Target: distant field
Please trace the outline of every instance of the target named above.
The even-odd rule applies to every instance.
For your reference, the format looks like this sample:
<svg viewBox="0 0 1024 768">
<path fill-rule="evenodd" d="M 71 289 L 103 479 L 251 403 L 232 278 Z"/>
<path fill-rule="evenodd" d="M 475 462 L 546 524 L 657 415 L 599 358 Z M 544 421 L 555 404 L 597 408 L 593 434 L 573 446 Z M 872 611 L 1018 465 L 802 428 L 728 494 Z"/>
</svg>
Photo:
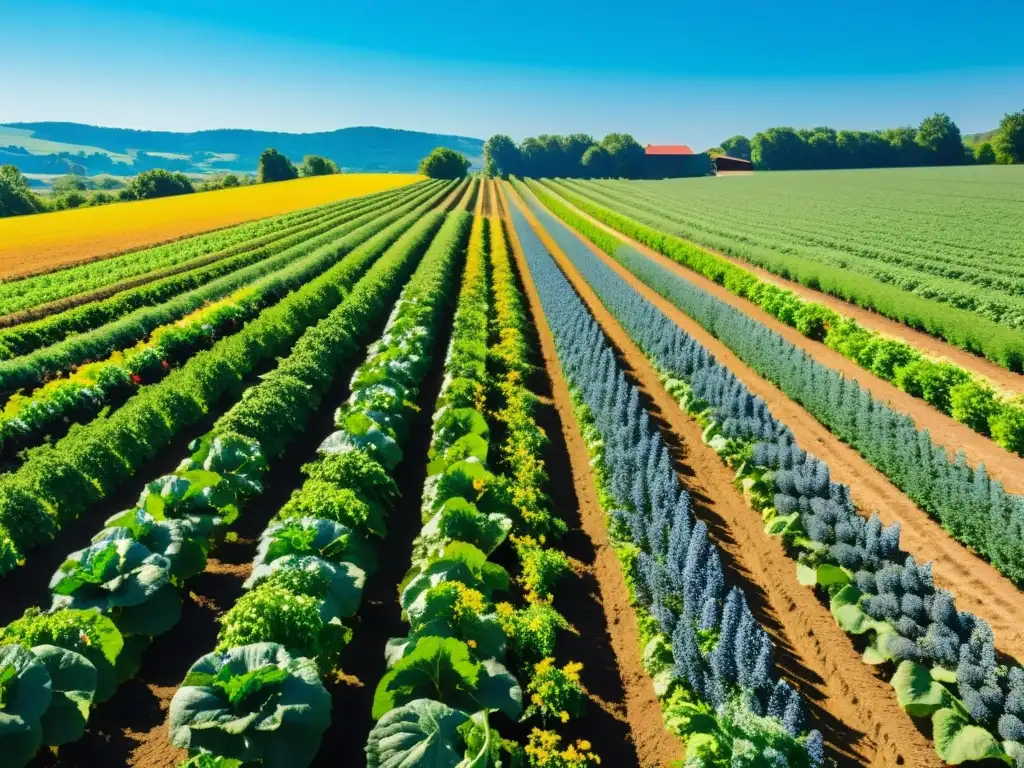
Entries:
<svg viewBox="0 0 1024 768">
<path fill-rule="evenodd" d="M 1019 347 L 1024 336 L 1024 167 L 1012 166 L 758 173 L 735 178 L 646 181 L 566 181 L 565 187 L 653 227 L 718 250 L 928 332 L 1015 369 L 1022 363 L 1005 357 L 1008 346 Z"/>
<path fill-rule="evenodd" d="M 83 151 L 86 155 L 97 153 L 108 155 L 116 162 L 123 163 L 130 169 L 135 159 L 130 155 L 111 151 L 99 147 L 59 142 L 42 139 L 33 138 L 29 130 L 0 126 L 0 148 L 14 145 L 22 147 L 30 153 L 39 155 L 54 154 L 65 152 L 76 154 Z"/>
<path fill-rule="evenodd" d="M 244 222 L 406 185 L 422 178 L 413 174 L 344 174 L 217 191 L 183 196 L 11 218 L 0 220 L 0 279 L 30 274 Z"/>
</svg>

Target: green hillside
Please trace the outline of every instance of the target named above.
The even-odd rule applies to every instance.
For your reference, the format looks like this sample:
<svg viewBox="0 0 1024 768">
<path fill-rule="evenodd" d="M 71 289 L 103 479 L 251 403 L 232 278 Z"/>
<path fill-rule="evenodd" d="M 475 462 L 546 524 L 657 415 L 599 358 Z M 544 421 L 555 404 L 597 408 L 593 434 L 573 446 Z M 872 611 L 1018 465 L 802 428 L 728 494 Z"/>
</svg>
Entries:
<svg viewBox="0 0 1024 768">
<path fill-rule="evenodd" d="M 0 127 L 0 164 L 12 163 L 26 173 L 68 173 L 129 175 L 155 167 L 192 173 L 209 173 L 221 171 L 255 172 L 259 155 L 266 147 L 275 147 L 298 163 L 304 155 L 315 154 L 329 157 L 345 170 L 355 172 L 413 172 L 422 158 L 437 146 L 446 146 L 466 154 L 477 167 L 481 163 L 483 141 L 475 138 L 373 127 L 356 127 L 327 132 L 298 134 L 234 129 L 224 129 L 184 133 L 113 128 L 61 122 L 33 123 L 10 123 Z"/>
</svg>

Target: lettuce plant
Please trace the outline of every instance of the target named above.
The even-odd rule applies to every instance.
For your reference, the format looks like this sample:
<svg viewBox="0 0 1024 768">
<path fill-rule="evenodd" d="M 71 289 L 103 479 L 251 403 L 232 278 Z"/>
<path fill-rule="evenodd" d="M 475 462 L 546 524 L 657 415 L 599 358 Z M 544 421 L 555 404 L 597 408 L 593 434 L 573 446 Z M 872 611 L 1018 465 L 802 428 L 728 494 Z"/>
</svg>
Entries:
<svg viewBox="0 0 1024 768">
<path fill-rule="evenodd" d="M 522 712 L 522 691 L 518 683 L 502 664 L 494 660 L 476 661 L 471 657 L 470 648 L 466 643 L 454 638 L 425 637 L 417 642 L 415 648 L 391 668 L 380 681 L 374 696 L 372 712 L 374 719 L 380 719 L 389 711 L 420 698 L 432 698 L 464 711 L 477 711 L 481 709 L 499 710 L 515 720 Z"/>
<path fill-rule="evenodd" d="M 349 561 L 368 573 L 376 569 L 377 553 L 362 537 L 346 526 L 333 521 L 320 518 L 288 519 L 270 526 L 262 534 L 254 562 L 254 569 L 286 555 L 311 555 L 335 562 Z"/>
<path fill-rule="evenodd" d="M 122 632 L 154 637 L 170 629 L 180 618 L 181 596 L 171 583 L 171 563 L 166 557 L 152 552 L 142 544 L 127 538 L 116 538 L 97 543 L 71 554 L 51 578 L 50 588 L 54 595 L 53 608 L 96 609 L 112 618 Z"/>
<path fill-rule="evenodd" d="M 322 735 L 330 723 L 331 698 L 319 680 L 316 664 L 311 659 L 294 656 L 282 646 L 274 643 L 258 643 L 204 655 L 192 666 L 171 702 L 169 718 L 171 743 L 194 752 L 205 750 L 222 757 L 243 762 L 258 762 L 266 768 L 302 768 L 309 765 L 319 748 Z"/>
<path fill-rule="evenodd" d="M 385 714 L 371 731 L 366 748 L 368 768 L 388 768 L 392 766 L 414 766 L 418 768 L 486 768 L 496 764 L 500 738 L 489 726 L 486 711 L 470 715 L 438 701 L 424 698 L 414 700 Z"/>
</svg>

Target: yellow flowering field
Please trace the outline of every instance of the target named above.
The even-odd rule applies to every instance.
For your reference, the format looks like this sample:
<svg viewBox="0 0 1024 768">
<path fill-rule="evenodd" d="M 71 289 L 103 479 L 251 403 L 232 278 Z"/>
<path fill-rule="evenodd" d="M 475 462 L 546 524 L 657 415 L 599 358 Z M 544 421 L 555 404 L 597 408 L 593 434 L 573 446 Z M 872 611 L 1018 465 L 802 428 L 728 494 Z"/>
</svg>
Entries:
<svg viewBox="0 0 1024 768">
<path fill-rule="evenodd" d="M 42 272 L 253 220 L 407 185 L 423 178 L 415 174 L 338 174 L 126 203 L 115 203 L 104 206 L 0 219 L 0 279 Z"/>
</svg>

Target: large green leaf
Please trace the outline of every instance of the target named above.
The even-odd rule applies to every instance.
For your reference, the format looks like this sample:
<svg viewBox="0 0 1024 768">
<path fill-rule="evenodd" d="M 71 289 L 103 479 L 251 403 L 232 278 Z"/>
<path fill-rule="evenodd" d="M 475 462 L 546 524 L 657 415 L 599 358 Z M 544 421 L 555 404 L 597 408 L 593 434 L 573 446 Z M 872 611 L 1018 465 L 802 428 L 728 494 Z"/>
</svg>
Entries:
<svg viewBox="0 0 1024 768">
<path fill-rule="evenodd" d="M 927 668 L 910 660 L 903 660 L 890 682 L 896 692 L 898 701 L 905 711 L 912 716 L 927 716 L 939 709 L 951 705 L 952 696 L 942 684 L 934 679 Z"/>
<path fill-rule="evenodd" d="M 862 594 L 857 588 L 848 584 L 838 591 L 832 598 L 830 602 L 830 609 L 838 625 L 845 631 L 852 634 L 861 634 L 877 627 L 878 623 L 867 614 L 859 607 L 858 602 Z"/>
<path fill-rule="evenodd" d="M 0 754 L 3 765 L 10 765 L 19 768 L 28 762 L 42 743 L 42 732 L 41 719 L 49 707 L 52 699 L 51 682 L 45 667 L 35 655 L 19 645 L 0 645 Z"/>
<path fill-rule="evenodd" d="M 370 732 L 366 746 L 367 768 L 460 768 L 464 767 L 463 746 L 459 728 L 470 719 L 466 714 L 435 700 L 420 698 L 385 713 Z"/>
<path fill-rule="evenodd" d="M 293 656 L 282 646 L 272 643 L 256 643 L 204 656 L 193 665 L 170 705 L 169 728 L 172 744 L 192 750 L 207 750 L 215 754 L 247 763 L 254 762 L 269 768 L 303 768 L 309 765 L 318 750 L 322 734 L 330 724 L 330 696 L 320 683 L 315 661 Z"/>
<path fill-rule="evenodd" d="M 501 566 L 487 562 L 486 555 L 473 545 L 462 542 L 452 542 L 445 549 L 441 557 L 430 564 L 410 580 L 402 591 L 400 601 L 403 609 L 407 611 L 420 596 L 430 588 L 446 581 L 459 581 L 465 585 L 482 592 L 488 600 L 494 590 L 508 591 L 509 585 L 509 575 Z"/>
<path fill-rule="evenodd" d="M 376 689 L 372 710 L 373 718 L 379 719 L 390 710 L 421 698 L 430 698 L 457 706 L 464 692 L 476 690 L 482 669 L 480 664 L 472 660 L 469 648 L 465 643 L 454 638 L 427 637 L 420 640 L 413 651 L 407 655 L 385 674 Z"/>
<path fill-rule="evenodd" d="M 98 682 L 98 675 L 95 666 L 79 653 L 50 645 L 33 647 L 32 652 L 45 666 L 51 678 L 53 698 L 41 721 L 43 732 L 43 743 L 49 746 L 58 746 L 78 740 L 84 733 Z"/>
<path fill-rule="evenodd" d="M 932 716 L 933 730 L 933 737 L 938 755 L 948 764 L 955 765 L 971 761 L 990 759 L 1002 759 L 1005 753 L 998 741 L 990 732 L 983 728 L 972 724 L 952 707 L 937 710 Z"/>
</svg>

